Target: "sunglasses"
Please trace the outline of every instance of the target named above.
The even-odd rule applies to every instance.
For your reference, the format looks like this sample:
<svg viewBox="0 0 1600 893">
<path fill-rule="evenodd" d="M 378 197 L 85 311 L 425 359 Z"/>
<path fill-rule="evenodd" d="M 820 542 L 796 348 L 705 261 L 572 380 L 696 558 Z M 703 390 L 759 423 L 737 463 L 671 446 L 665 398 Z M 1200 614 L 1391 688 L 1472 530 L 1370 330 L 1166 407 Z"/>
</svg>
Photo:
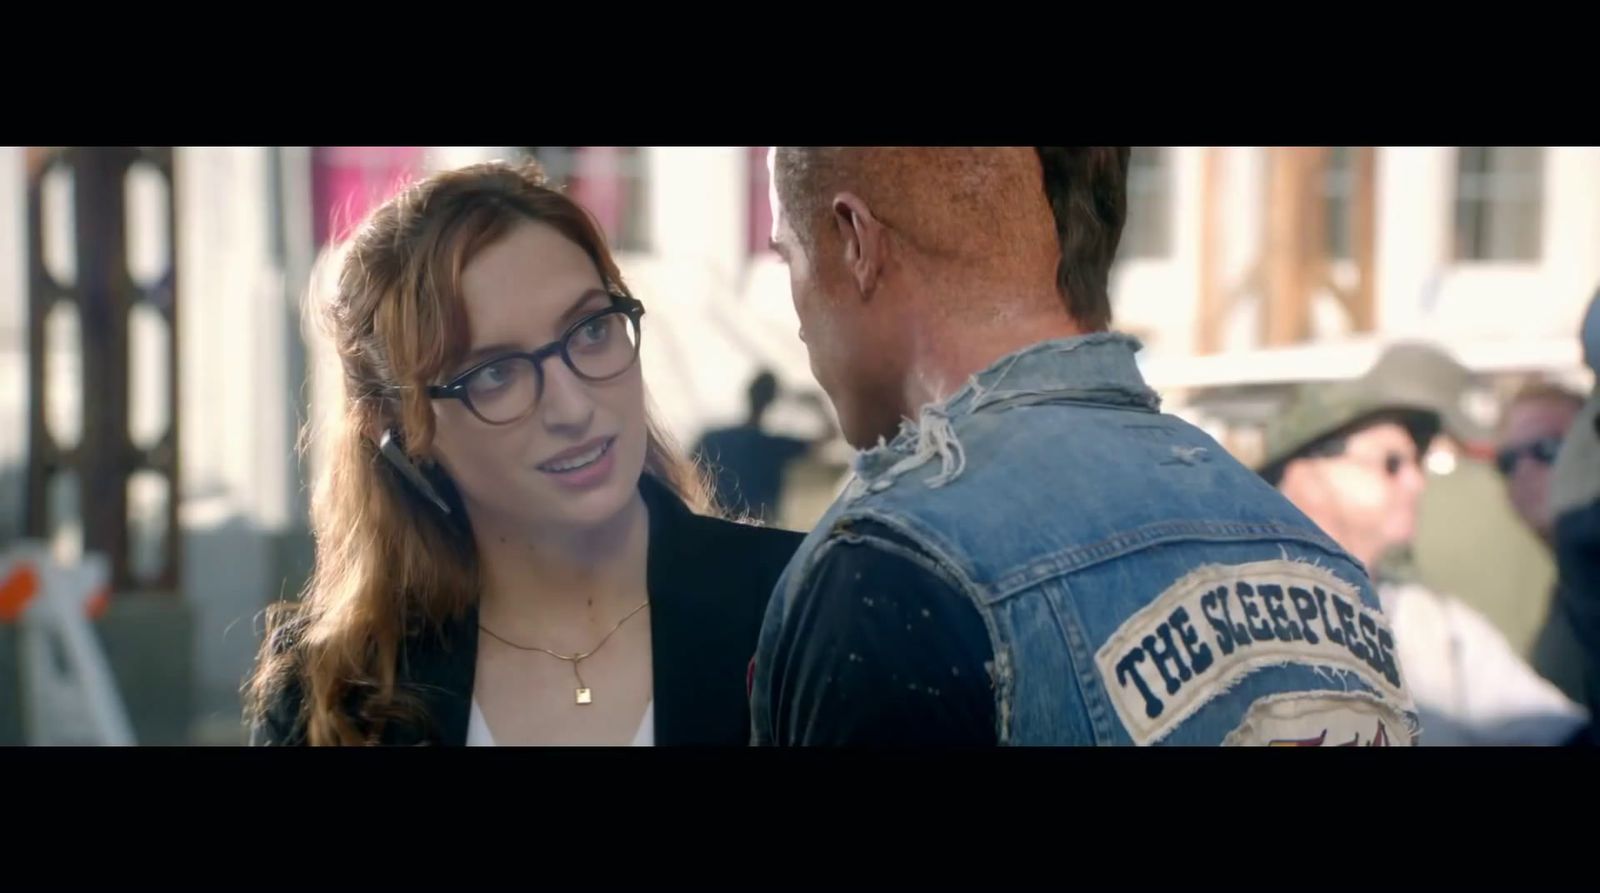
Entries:
<svg viewBox="0 0 1600 893">
<path fill-rule="evenodd" d="M 1350 453 L 1346 451 L 1346 443 L 1343 438 L 1336 438 L 1306 450 L 1302 455 L 1311 458 L 1342 458 L 1362 464 L 1380 467 L 1387 477 L 1395 478 L 1407 467 L 1420 467 L 1421 458 L 1415 454 L 1392 450 L 1377 456 Z"/>
<path fill-rule="evenodd" d="M 1379 457 L 1356 456 L 1347 454 L 1345 458 L 1351 459 L 1358 462 L 1376 465 L 1381 468 L 1387 477 L 1393 478 L 1398 476 L 1406 467 L 1413 467 L 1420 468 L 1420 459 L 1414 455 L 1397 452 L 1388 452 Z"/>
<path fill-rule="evenodd" d="M 1509 477 L 1515 474 L 1523 458 L 1531 458 L 1546 466 L 1553 465 L 1559 452 L 1560 439 L 1553 436 L 1541 438 L 1524 444 L 1505 447 L 1496 454 L 1496 466 L 1502 476 Z"/>
</svg>

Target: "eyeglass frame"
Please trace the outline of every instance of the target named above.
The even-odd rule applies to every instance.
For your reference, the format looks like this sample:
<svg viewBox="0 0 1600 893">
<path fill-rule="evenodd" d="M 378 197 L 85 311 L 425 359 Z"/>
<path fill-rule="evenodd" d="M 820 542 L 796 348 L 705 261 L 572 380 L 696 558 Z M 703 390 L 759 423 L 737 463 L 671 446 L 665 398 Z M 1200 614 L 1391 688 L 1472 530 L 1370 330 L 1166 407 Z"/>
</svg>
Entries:
<svg viewBox="0 0 1600 893">
<path fill-rule="evenodd" d="M 497 426 L 510 425 L 527 417 L 542 398 L 545 379 L 543 365 L 551 356 L 558 356 L 572 373 L 586 382 L 602 382 L 618 378 L 637 364 L 642 342 L 642 317 L 645 312 L 644 304 L 626 293 L 610 290 L 611 306 L 586 315 L 568 326 L 557 339 L 529 352 L 508 352 L 487 358 L 456 375 L 443 385 L 428 385 L 425 392 L 430 399 L 458 399 L 473 416 L 488 425 Z M 481 414 L 472 402 L 468 388 L 468 380 L 484 368 L 510 359 L 525 359 L 531 362 L 538 378 L 535 400 L 528 408 L 514 418 L 504 421 L 492 421 Z M 614 374 L 598 378 L 580 372 L 567 349 L 567 342 L 577 330 L 598 318 L 620 312 L 631 321 L 637 335 L 631 361 Z"/>
</svg>

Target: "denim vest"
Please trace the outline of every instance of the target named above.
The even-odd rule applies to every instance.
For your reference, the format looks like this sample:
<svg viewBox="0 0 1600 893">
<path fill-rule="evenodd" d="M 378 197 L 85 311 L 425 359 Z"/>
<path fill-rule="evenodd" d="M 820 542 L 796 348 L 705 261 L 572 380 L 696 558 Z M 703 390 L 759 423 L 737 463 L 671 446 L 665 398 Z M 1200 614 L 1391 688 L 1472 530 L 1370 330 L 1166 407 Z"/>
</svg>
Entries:
<svg viewBox="0 0 1600 893">
<path fill-rule="evenodd" d="M 1138 744 L 1409 745 L 1417 733 L 1416 715 L 1379 602 L 1362 567 L 1276 491 L 1196 427 L 1159 411 L 1159 397 L 1144 384 L 1133 357 L 1140 344 L 1124 334 L 1098 333 L 1038 343 L 995 362 L 945 401 L 928 406 L 891 441 L 857 456 L 854 479 L 801 546 L 776 587 L 757 647 L 752 705 L 755 744 L 769 743 L 768 656 L 809 572 L 834 544 L 850 541 L 852 525 L 868 520 L 887 526 L 914 544 L 917 558 L 954 580 L 983 617 L 992 643 L 998 741 L 1003 744 Z"/>
</svg>

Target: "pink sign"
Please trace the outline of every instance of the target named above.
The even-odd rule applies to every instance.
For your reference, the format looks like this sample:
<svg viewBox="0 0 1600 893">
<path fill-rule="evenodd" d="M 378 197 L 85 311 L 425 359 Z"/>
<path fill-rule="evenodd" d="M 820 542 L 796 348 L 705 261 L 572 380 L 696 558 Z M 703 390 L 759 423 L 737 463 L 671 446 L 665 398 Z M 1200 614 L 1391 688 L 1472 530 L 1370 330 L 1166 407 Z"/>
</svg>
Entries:
<svg viewBox="0 0 1600 893">
<path fill-rule="evenodd" d="M 370 212 L 421 173 L 424 163 L 425 147 L 315 147 L 312 151 L 312 182 L 315 244 L 319 248 L 331 241 L 342 241 Z"/>
</svg>

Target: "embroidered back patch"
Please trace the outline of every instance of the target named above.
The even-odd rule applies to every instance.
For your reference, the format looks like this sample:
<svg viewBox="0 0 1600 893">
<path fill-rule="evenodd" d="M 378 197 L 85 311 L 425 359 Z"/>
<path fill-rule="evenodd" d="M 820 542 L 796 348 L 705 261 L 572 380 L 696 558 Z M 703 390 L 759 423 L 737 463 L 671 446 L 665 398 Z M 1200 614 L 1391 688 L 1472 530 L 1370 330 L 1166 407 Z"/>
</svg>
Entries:
<svg viewBox="0 0 1600 893">
<path fill-rule="evenodd" d="M 1124 622 L 1096 652 L 1096 666 L 1117 713 L 1136 745 L 1157 742 L 1185 719 L 1252 672 L 1273 665 L 1302 664 L 1352 672 L 1397 704 L 1410 705 L 1394 653 L 1394 636 L 1380 614 L 1362 605 L 1357 588 L 1322 567 L 1290 560 L 1273 560 L 1233 565 L 1208 565 L 1189 573 Z"/>
<path fill-rule="evenodd" d="M 1411 746 L 1414 742 L 1405 717 L 1390 704 L 1364 693 L 1347 692 L 1311 695 L 1285 694 L 1261 699 L 1253 704 L 1242 722 L 1222 743 L 1226 746 L 1273 746 L 1286 747 L 1351 746 Z"/>
</svg>

